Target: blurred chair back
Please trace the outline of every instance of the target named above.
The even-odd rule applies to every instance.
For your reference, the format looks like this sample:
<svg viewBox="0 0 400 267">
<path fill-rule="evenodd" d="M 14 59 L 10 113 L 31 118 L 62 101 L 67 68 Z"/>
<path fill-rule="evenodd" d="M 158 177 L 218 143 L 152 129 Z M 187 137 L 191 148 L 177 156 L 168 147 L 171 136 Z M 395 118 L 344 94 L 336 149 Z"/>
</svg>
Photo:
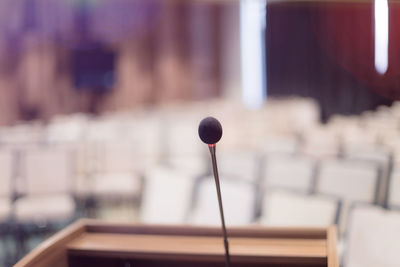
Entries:
<svg viewBox="0 0 400 267">
<path fill-rule="evenodd" d="M 9 197 L 13 194 L 13 190 L 14 182 L 13 180 L 15 177 L 15 156 L 14 152 L 12 150 L 4 149 L 0 151 L 0 184 L 1 182 L 0 191 L 0 198 L 3 197 Z"/>
<path fill-rule="evenodd" d="M 390 208 L 400 208 L 400 167 L 399 165 L 395 165 L 392 170 L 390 178 L 388 197 L 387 203 Z"/>
<path fill-rule="evenodd" d="M 324 196 L 306 195 L 291 192 L 277 191 L 272 191 L 267 193 L 263 200 L 262 217 L 259 219 L 261 224 L 273 226 L 292 226 L 315 227 L 324 227 L 336 223 L 336 219 L 339 208 L 340 207 L 338 199 Z"/>
<path fill-rule="evenodd" d="M 0 223 L 10 218 L 11 210 L 12 197 L 14 193 L 15 171 L 15 155 L 12 150 L 4 149 L 0 151 L 0 185 L 1 183 L 0 190 Z"/>
<path fill-rule="evenodd" d="M 189 209 L 195 180 L 195 176 L 193 173 L 180 171 L 170 168 L 160 166 L 152 168 L 145 173 L 145 181 L 141 206 L 140 215 L 141 221 L 148 223 L 184 223 Z"/>
<path fill-rule="evenodd" d="M 315 161 L 310 158 L 302 156 L 278 155 L 276 156 L 271 156 L 266 158 L 266 162 L 264 166 L 262 171 L 264 184 L 266 188 L 282 188 L 294 190 L 306 193 L 311 191 L 314 173 L 315 165 Z"/>
<path fill-rule="evenodd" d="M 73 152 L 67 149 L 60 149 L 49 147 L 39 147 L 41 148 L 29 149 L 22 152 L 21 165 L 23 173 L 23 177 L 26 187 L 23 192 L 29 195 L 42 194 L 72 193 L 72 189 L 75 169 L 74 170 Z"/>
<path fill-rule="evenodd" d="M 307 130 L 302 133 L 303 143 L 300 150 L 302 154 L 314 157 L 318 159 L 322 158 L 333 157 L 338 156 L 340 152 L 340 141 L 338 135 L 334 132 L 328 129 L 320 126 L 309 129 L 305 129 Z"/>
<path fill-rule="evenodd" d="M 219 152 L 217 147 L 217 161 L 219 173 L 227 177 L 240 179 L 251 182 L 258 182 L 260 177 L 260 160 L 258 155 L 256 151 L 246 150 L 236 151 L 238 150 L 226 150 Z"/>
<path fill-rule="evenodd" d="M 60 221 L 67 222 L 72 219 L 75 214 L 75 202 L 72 196 L 75 174 L 74 155 L 74 151 L 66 148 L 59 148 L 51 146 L 42 147 L 29 148 L 22 152 L 21 157 L 21 184 L 24 188 L 19 188 L 19 192 L 23 193 L 21 197 L 16 200 L 15 205 L 15 215 L 18 222 L 29 223 L 33 222 L 40 225 L 56 221 Z"/>
<path fill-rule="evenodd" d="M 334 159 L 321 162 L 319 169 L 319 173 L 316 184 L 316 192 L 320 194 L 332 196 L 340 198 L 342 201 L 342 206 L 339 224 L 339 230 L 342 234 L 345 230 L 345 229 L 349 208 L 352 203 L 358 202 L 375 203 L 377 200 L 377 196 L 379 184 L 379 166 L 369 161 L 343 160 Z"/>
<path fill-rule="evenodd" d="M 400 256 L 399 258 L 400 243 L 396 241 L 400 240 L 400 212 L 396 211 L 388 211 L 375 206 L 356 205 L 351 213 L 350 222 L 348 229 L 347 252 L 344 259 L 346 267 L 357 267 L 361 266 L 366 267 L 389 267 L 400 266 Z"/>
<path fill-rule="evenodd" d="M 263 154 L 267 156 L 270 155 L 280 154 L 289 155 L 293 155 L 298 152 L 299 147 L 299 143 L 297 139 L 297 136 L 293 135 L 274 135 L 276 136 L 266 135 L 268 136 L 264 136 L 263 140 L 260 145 L 259 148 Z"/>
<path fill-rule="evenodd" d="M 141 158 L 137 156 L 138 152 L 136 147 L 134 143 L 130 142 L 126 142 L 123 140 L 119 140 L 117 141 L 110 141 L 99 143 L 99 156 L 98 154 L 99 162 L 99 172 L 132 172 L 136 171 L 142 167 L 140 162 Z"/>
<path fill-rule="evenodd" d="M 227 226 L 238 225 L 246 225 L 251 223 L 254 221 L 255 213 L 255 190 L 254 185 L 248 182 L 237 179 L 229 179 L 228 176 L 220 176 L 220 182 L 225 221 Z M 214 176 L 203 178 L 200 182 L 197 194 L 194 201 L 195 205 L 192 211 L 190 222 L 196 224 L 217 225 L 221 224 L 218 201 Z"/>
<path fill-rule="evenodd" d="M 377 200 L 378 204 L 384 204 L 385 200 L 386 200 L 387 188 L 389 181 L 390 171 L 390 167 L 392 163 L 392 157 L 391 153 L 387 148 L 375 145 L 365 145 L 361 146 L 357 145 L 358 146 L 349 146 L 344 148 L 344 157 L 347 159 L 356 160 L 369 161 L 376 165 L 380 166 L 379 181 L 379 188 L 377 188 Z"/>
<path fill-rule="evenodd" d="M 340 160 L 333 159 L 331 160 L 326 160 L 320 163 L 319 169 L 319 173 L 316 186 L 316 190 L 318 193 L 335 196 L 352 201 L 360 201 L 372 203 L 375 202 L 379 170 L 377 165 L 367 161 L 362 161 Z"/>
</svg>

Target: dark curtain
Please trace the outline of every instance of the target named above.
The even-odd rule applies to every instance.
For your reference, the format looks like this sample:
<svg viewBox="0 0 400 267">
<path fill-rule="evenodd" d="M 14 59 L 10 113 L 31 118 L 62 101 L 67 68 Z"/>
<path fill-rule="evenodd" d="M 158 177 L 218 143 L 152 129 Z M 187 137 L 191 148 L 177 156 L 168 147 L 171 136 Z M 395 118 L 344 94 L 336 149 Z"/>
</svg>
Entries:
<svg viewBox="0 0 400 267">
<path fill-rule="evenodd" d="M 390 105 L 395 97 L 384 94 L 382 90 L 376 90 L 377 85 L 362 77 L 372 77 L 374 71 L 373 42 L 373 6 L 368 3 L 298 3 L 275 3 L 267 5 L 267 29 L 266 33 L 267 65 L 267 95 L 276 96 L 296 95 L 315 98 L 320 105 L 322 112 L 322 120 L 326 121 L 332 114 L 357 114 L 369 109 L 373 109 L 379 105 Z M 362 72 L 364 76 L 357 75 Z"/>
</svg>

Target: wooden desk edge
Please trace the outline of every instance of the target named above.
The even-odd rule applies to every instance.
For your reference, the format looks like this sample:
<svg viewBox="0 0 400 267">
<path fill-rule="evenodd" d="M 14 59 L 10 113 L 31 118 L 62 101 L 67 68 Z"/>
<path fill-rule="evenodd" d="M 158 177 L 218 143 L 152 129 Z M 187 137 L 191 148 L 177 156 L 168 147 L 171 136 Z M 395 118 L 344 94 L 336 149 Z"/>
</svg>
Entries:
<svg viewBox="0 0 400 267">
<path fill-rule="evenodd" d="M 328 263 L 328 267 L 339 267 L 338 257 L 337 250 L 337 231 L 336 226 L 329 226 L 327 230 L 327 247 Z"/>
<path fill-rule="evenodd" d="M 219 227 L 207 226 L 185 225 L 140 224 L 142 223 L 131 224 L 111 223 L 106 223 L 96 220 L 86 220 L 87 224 L 87 232 L 117 233 L 126 234 L 156 234 L 170 235 L 213 236 L 221 236 L 221 231 Z M 249 226 L 237 227 L 227 227 L 228 236 L 242 237 L 263 238 L 272 238 L 277 237 L 281 238 L 316 239 L 327 239 L 327 228 L 293 227 L 268 227 L 257 225 L 247 225 Z"/>
<path fill-rule="evenodd" d="M 36 264 L 41 261 L 44 261 L 46 257 L 59 255 L 66 260 L 66 247 L 69 242 L 85 232 L 133 233 L 138 231 L 144 234 L 153 234 L 160 233 L 170 235 L 186 235 L 196 233 L 193 235 L 203 235 L 220 236 L 220 230 L 214 227 L 208 227 L 184 225 L 177 225 L 173 226 L 169 225 L 126 224 L 112 223 L 104 223 L 97 220 L 85 219 L 81 219 L 57 233 L 42 243 L 18 262 L 14 267 L 22 267 L 37 266 Z M 235 227 L 229 228 L 228 232 L 234 236 L 243 236 L 245 235 L 253 237 L 272 237 L 279 236 L 284 237 L 289 237 L 317 239 L 322 238 L 327 239 L 328 259 L 328 267 L 338 267 L 337 253 L 336 248 L 336 227 L 332 226 L 328 228 L 283 228 L 279 227 L 271 228 L 267 228 L 260 226 L 254 226 L 250 227 Z"/>
<path fill-rule="evenodd" d="M 14 265 L 14 267 L 27 267 L 35 265 L 36 262 L 39 261 L 51 253 L 60 252 L 64 250 L 66 254 L 65 248 L 68 242 L 85 232 L 87 224 L 91 222 L 89 220 L 82 219 L 75 222 L 43 242 Z"/>
</svg>

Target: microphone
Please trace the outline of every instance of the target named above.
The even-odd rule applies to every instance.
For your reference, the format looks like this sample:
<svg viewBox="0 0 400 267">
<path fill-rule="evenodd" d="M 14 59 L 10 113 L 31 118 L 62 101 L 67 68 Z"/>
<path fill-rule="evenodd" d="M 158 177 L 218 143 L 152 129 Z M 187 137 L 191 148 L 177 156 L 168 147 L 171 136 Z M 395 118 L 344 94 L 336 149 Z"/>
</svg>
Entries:
<svg viewBox="0 0 400 267">
<path fill-rule="evenodd" d="M 213 172 L 215 180 L 218 198 L 220 215 L 222 224 L 222 228 L 224 241 L 225 253 L 225 259 L 226 267 L 230 267 L 230 262 L 229 247 L 225 222 L 222 201 L 220 186 L 219 178 L 216 159 L 216 143 L 221 139 L 222 135 L 222 127 L 219 121 L 212 117 L 206 117 L 200 122 L 198 130 L 199 136 L 202 141 L 208 145 L 211 156 L 213 168 Z"/>
</svg>

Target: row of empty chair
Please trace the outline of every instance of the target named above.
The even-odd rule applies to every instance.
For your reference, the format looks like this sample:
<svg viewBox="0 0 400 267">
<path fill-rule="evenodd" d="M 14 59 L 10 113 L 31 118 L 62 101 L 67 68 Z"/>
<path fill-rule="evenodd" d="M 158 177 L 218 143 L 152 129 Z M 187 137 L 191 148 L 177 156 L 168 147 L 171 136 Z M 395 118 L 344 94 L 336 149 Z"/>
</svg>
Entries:
<svg viewBox="0 0 400 267">
<path fill-rule="evenodd" d="M 143 180 L 145 189 L 150 187 L 149 177 L 152 169 L 156 169 L 156 164 L 146 172 L 140 174 L 128 169 L 118 168 L 102 171 L 92 174 L 91 179 L 92 184 L 88 185 L 85 192 L 79 184 L 79 176 L 74 159 L 76 151 L 62 147 L 31 147 L 24 150 L 5 150 L 0 158 L 3 168 L 2 179 L 7 186 L 3 188 L 3 193 L 10 202 L 12 196 L 19 196 L 13 204 L 16 218 L 39 216 L 43 209 L 39 212 L 32 212 L 40 206 L 49 199 L 51 204 L 59 202 L 59 212 L 64 206 L 70 211 L 73 206 L 72 201 L 68 202 L 66 196 L 98 196 L 134 198 L 140 196 Z M 322 161 L 316 161 L 310 158 L 296 155 L 280 155 L 271 156 L 259 161 L 255 160 L 256 154 L 239 154 L 236 159 L 233 154 L 221 154 L 219 164 L 220 173 L 233 183 L 244 183 L 258 191 L 254 191 L 250 195 L 261 195 L 269 190 L 282 189 L 305 194 L 316 194 L 330 196 L 340 199 L 343 203 L 343 215 L 347 206 L 356 201 L 371 203 L 377 203 L 377 191 L 380 180 L 379 166 L 367 161 L 343 159 L 326 159 Z M 185 189 L 185 194 L 192 194 L 195 179 L 207 175 L 206 169 L 202 172 L 186 169 L 187 174 L 184 180 L 185 184 L 192 179 L 193 188 Z M 169 166 L 164 172 L 167 177 L 163 180 L 168 184 L 169 180 L 178 174 L 175 173 L 168 174 L 167 170 L 175 168 L 178 172 L 185 170 Z M 160 194 L 149 192 L 149 195 L 159 199 Z M 259 172 L 260 177 L 256 178 L 255 172 Z M 27 216 L 30 209 L 33 216 Z M 154 185 L 164 185 L 161 181 Z M 109 165 L 105 162 L 102 167 Z M 244 155 L 252 157 L 246 159 Z M 160 200 L 160 207 L 164 204 Z M 190 198 L 185 201 L 190 203 Z M 244 188 L 243 184 L 238 188 Z M 388 199 L 395 199 L 397 196 Z"/>
<path fill-rule="evenodd" d="M 279 189 L 268 190 L 260 196 L 261 212 L 257 217 L 257 188 L 248 181 L 221 176 L 222 195 L 227 226 L 258 224 L 272 226 L 288 226 L 323 227 L 334 223 L 339 224 L 341 231 L 341 244 L 345 250 L 341 252 L 343 265 L 352 267 L 363 266 L 397 266 L 399 262 L 396 256 L 396 250 L 391 248 L 386 252 L 384 248 L 392 245 L 396 237 L 400 232 L 398 228 L 400 210 L 387 210 L 372 203 L 371 198 L 367 197 L 368 203 L 362 201 L 363 195 L 350 196 L 345 202 L 342 196 L 331 194 L 306 194 L 298 192 Z M 142 202 L 140 217 L 142 221 L 153 223 L 183 223 L 219 226 L 220 221 L 215 184 L 212 176 L 195 179 L 188 179 L 186 173 L 174 174 L 170 173 L 168 169 L 162 168 L 146 177 L 148 182 Z M 363 188 L 363 183 L 356 185 Z"/>
<path fill-rule="evenodd" d="M 197 137 L 196 131 L 199 115 L 204 113 L 197 111 L 204 109 L 204 104 L 190 110 L 189 115 L 181 115 L 187 111 L 188 105 L 180 108 L 166 108 L 166 115 L 125 115 L 108 115 L 101 119 L 89 120 L 84 116 L 75 115 L 70 118 L 57 118 L 44 130 L 41 138 L 39 126 L 34 125 L 27 130 L 25 126 L 13 127 L 11 131 L 6 130 L 1 141 L 3 144 L 16 143 L 23 143 L 23 131 L 28 138 L 49 143 L 64 143 L 70 141 L 74 142 L 89 154 L 97 154 L 104 153 L 103 157 L 116 158 L 115 162 L 119 165 L 124 161 L 132 168 L 143 169 L 145 165 L 150 165 L 161 160 L 177 166 L 204 169 L 200 146 Z M 258 139 L 263 140 L 256 144 L 269 152 L 286 150 L 293 153 L 298 152 L 309 155 L 323 154 L 324 146 L 318 142 L 318 135 L 315 130 L 305 133 L 305 138 L 300 137 L 303 141 L 299 143 L 297 132 L 315 124 L 315 118 L 318 114 L 312 114 L 304 121 L 292 114 L 312 113 L 313 108 L 303 109 L 297 112 L 292 112 L 291 116 L 283 116 L 282 120 L 272 118 L 272 116 L 280 118 L 275 111 L 281 111 L 297 105 L 295 101 L 289 101 L 280 110 L 275 107 L 285 102 L 279 102 L 269 101 L 264 111 L 252 112 L 245 112 L 240 108 L 227 105 L 223 103 L 214 104 L 215 113 L 219 113 L 226 118 L 226 128 L 222 145 L 225 149 L 231 143 L 230 139 L 238 143 L 239 150 L 247 140 Z M 104 166 L 111 160 L 93 159 L 89 159 L 80 164 L 83 172 L 92 172 L 93 165 Z M 329 139 L 322 135 L 322 143 L 333 146 L 332 151 L 325 151 L 327 155 L 338 155 L 339 146 L 330 144 Z M 280 132 L 293 132 L 289 135 L 269 138 L 266 134 Z M 101 142 L 108 141 L 103 149 L 93 145 L 96 141 Z M 118 146 L 118 140 L 122 149 L 106 149 L 112 146 Z M 252 132 L 262 138 L 249 138 L 248 134 L 253 137 Z M 296 122 L 303 127 L 294 126 Z M 242 113 L 242 119 L 236 116 Z M 243 128 L 242 124 L 251 125 Z M 114 152 L 121 156 L 114 157 Z M 286 128 L 279 125 L 286 124 Z M 317 127 L 309 127 L 313 130 Z"/>
<path fill-rule="evenodd" d="M 133 211 L 132 220 L 155 223 L 184 223 L 218 225 L 220 220 L 213 177 L 207 147 L 198 139 L 197 128 L 200 119 L 212 114 L 222 122 L 224 130 L 223 137 L 217 147 L 218 164 L 221 178 L 223 199 L 228 226 L 255 224 L 285 226 L 323 226 L 334 223 L 338 225 L 344 245 L 343 263 L 347 266 L 361 266 L 350 251 L 355 213 L 361 205 L 382 211 L 379 215 L 385 216 L 400 207 L 400 175 L 397 152 L 400 142 L 398 126 L 400 108 L 397 103 L 392 107 L 351 117 L 335 116 L 326 124 L 318 124 L 318 110 L 312 101 L 292 98 L 288 100 L 270 100 L 261 110 L 249 111 L 237 104 L 220 101 L 160 107 L 156 110 L 142 110 L 91 117 L 81 114 L 57 117 L 47 124 L 32 123 L 0 128 L 0 179 L 5 186 L 0 189 L 0 222 L 12 220 L 23 224 L 32 223 L 38 227 L 59 220 L 67 221 L 79 216 L 106 217 L 115 221 L 128 212 Z M 116 208 L 125 205 L 121 212 Z"/>
<path fill-rule="evenodd" d="M 5 219 L 12 215 L 15 220 L 22 222 L 29 221 L 40 221 L 42 217 L 62 220 L 73 215 L 75 211 L 75 203 L 71 196 L 73 187 L 72 183 L 74 175 L 73 169 L 72 151 L 41 148 L 32 148 L 20 153 L 17 151 L 9 149 L 0 151 L 0 162 L 1 166 L 0 170 L 1 181 L 4 186 L 1 190 L 2 199 L 2 203 L 1 219 Z"/>
<path fill-rule="evenodd" d="M 255 186 L 269 188 L 277 188 L 297 191 L 304 194 L 315 193 L 339 197 L 346 207 L 348 202 L 360 201 L 379 204 L 378 198 L 381 170 L 379 165 L 374 162 L 364 160 L 342 159 L 326 159 L 320 162 L 306 156 L 278 154 L 261 159 L 254 153 L 223 154 L 219 155 L 219 167 L 222 174 L 230 178 L 247 181 Z M 134 197 L 140 194 L 142 178 L 143 174 L 137 173 L 133 169 L 120 167 L 122 161 L 114 160 L 119 156 L 111 157 L 109 161 L 98 163 L 101 169 L 89 174 L 83 181 L 91 182 L 85 186 L 80 184 L 80 175 L 74 167 L 74 153 L 65 148 L 41 147 L 39 148 L 30 148 L 25 151 L 17 150 L 3 151 L 3 164 L 9 166 L 2 169 L 7 173 L 3 177 L 12 177 L 4 184 L 14 184 L 16 194 L 28 194 L 69 192 L 78 195 L 97 195 Z M 396 192 L 395 187 L 389 187 L 389 205 L 396 206 Z M 194 168 L 190 170 L 200 175 L 206 174 L 207 168 L 200 172 Z M 391 183 L 396 184 L 396 172 L 392 172 Z M 207 160 L 205 156 L 202 160 L 207 167 Z M 125 167 L 131 166 L 128 159 Z M 9 190 L 9 194 L 14 194 L 13 190 Z M 109 156 L 108 152 L 102 154 Z M 112 161 L 117 161 L 114 166 Z M 123 158 L 127 159 L 125 154 Z"/>
</svg>

